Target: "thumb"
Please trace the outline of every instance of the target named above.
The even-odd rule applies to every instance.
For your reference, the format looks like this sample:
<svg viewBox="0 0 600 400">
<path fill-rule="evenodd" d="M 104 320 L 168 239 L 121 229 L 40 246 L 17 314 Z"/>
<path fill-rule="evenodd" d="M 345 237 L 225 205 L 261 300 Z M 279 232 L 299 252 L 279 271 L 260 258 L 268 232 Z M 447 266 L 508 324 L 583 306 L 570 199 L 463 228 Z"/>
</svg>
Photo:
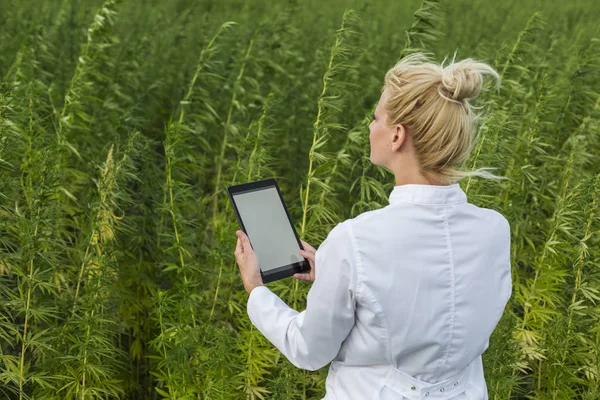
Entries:
<svg viewBox="0 0 600 400">
<path fill-rule="evenodd" d="M 236 245 L 236 249 L 234 253 L 237 255 L 238 254 L 243 252 L 243 250 L 240 239 L 238 238 Z"/>
<path fill-rule="evenodd" d="M 239 230 L 235 232 L 237 233 L 236 234 L 241 241 L 244 251 L 250 250 L 250 246 L 249 241 L 247 236 L 243 231 Z"/>
</svg>

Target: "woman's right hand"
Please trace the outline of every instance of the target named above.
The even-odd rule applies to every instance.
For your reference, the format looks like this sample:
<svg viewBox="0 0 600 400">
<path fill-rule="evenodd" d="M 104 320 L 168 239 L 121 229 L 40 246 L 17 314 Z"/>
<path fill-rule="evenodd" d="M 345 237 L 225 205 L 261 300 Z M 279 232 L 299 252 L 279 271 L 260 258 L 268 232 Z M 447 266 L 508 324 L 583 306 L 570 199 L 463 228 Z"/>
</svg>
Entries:
<svg viewBox="0 0 600 400">
<path fill-rule="evenodd" d="M 302 240 L 300 240 L 305 250 L 300 249 L 299 251 L 300 255 L 304 257 L 309 260 L 310 267 L 310 271 L 306 273 L 297 273 L 293 275 L 293 278 L 307 281 L 314 282 L 315 278 L 315 258 L 316 250 L 310 245 Z"/>
</svg>

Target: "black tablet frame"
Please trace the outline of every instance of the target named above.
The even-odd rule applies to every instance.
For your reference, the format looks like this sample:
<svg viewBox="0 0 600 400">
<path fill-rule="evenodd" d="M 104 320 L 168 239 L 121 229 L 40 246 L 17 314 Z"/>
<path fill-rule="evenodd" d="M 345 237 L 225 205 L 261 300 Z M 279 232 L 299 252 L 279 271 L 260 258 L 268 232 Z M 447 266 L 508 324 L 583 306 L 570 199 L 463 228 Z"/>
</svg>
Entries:
<svg viewBox="0 0 600 400">
<path fill-rule="evenodd" d="M 268 188 L 275 187 L 287 216 L 295 236 L 300 249 L 304 249 L 294 226 L 285 202 L 283 198 L 279 187 L 275 178 L 268 178 L 268 179 L 240 184 L 227 187 L 227 191 L 236 216 L 242 230 L 247 234 L 246 230 L 233 196 L 236 194 Z M 296 273 L 306 273 L 310 271 L 310 264 L 305 257 L 304 260 L 299 262 L 294 263 L 280 267 L 264 272 L 260 270 L 263 283 L 267 283 L 284 278 L 292 276 Z M 248 239 L 251 241 L 251 239 L 248 235 Z"/>
</svg>

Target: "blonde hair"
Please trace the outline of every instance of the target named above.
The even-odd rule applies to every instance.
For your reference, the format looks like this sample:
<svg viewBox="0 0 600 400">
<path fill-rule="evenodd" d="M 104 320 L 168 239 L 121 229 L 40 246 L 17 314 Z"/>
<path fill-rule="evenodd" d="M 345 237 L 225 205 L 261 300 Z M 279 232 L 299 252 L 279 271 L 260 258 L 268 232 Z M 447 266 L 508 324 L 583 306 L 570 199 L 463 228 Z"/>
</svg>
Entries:
<svg viewBox="0 0 600 400">
<path fill-rule="evenodd" d="M 485 171 L 492 168 L 481 168 L 475 171 L 462 171 L 457 168 L 470 156 L 474 143 L 474 124 L 476 117 L 468 100 L 477 96 L 482 89 L 483 81 L 483 74 L 491 74 L 500 81 L 498 73 L 487 64 L 468 59 L 457 62 L 453 61 L 447 66 L 434 64 L 424 53 L 414 53 L 403 58 L 386 73 L 382 93 L 387 87 L 389 94 L 388 101 L 383 105 L 388 115 L 387 125 L 391 127 L 401 123 L 407 128 L 412 138 L 415 150 L 420 161 L 422 172 L 445 184 L 452 184 L 467 176 L 479 176 L 491 179 L 505 179 Z"/>
</svg>

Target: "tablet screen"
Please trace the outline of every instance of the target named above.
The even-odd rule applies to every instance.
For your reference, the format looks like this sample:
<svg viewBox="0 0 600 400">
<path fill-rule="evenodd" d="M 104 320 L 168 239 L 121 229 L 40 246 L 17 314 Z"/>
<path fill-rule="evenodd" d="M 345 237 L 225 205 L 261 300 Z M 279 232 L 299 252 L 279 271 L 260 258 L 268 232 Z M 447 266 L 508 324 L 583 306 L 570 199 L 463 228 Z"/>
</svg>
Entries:
<svg viewBox="0 0 600 400">
<path fill-rule="evenodd" d="M 252 246 L 258 257 L 261 269 L 264 272 L 294 263 L 301 262 L 305 259 L 299 253 L 299 245 L 275 186 L 262 188 L 234 194 L 233 196 Z"/>
</svg>

